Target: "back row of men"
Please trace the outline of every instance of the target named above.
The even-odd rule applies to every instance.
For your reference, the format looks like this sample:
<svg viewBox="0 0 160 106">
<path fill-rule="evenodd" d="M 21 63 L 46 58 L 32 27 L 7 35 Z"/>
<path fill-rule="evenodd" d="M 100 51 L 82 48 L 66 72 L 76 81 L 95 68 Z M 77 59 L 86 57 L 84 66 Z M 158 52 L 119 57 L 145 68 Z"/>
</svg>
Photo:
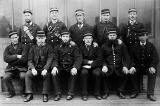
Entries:
<svg viewBox="0 0 160 106">
<path fill-rule="evenodd" d="M 61 96 L 61 90 L 62 82 L 66 82 L 68 85 L 67 89 L 68 91 L 66 99 L 69 100 L 73 99 L 74 95 L 74 91 L 76 80 L 78 75 L 80 75 L 81 88 L 82 92 L 82 100 L 86 101 L 88 98 L 88 78 L 93 77 L 94 94 L 97 100 L 106 99 L 109 95 L 109 86 L 112 84 L 116 85 L 117 93 L 120 98 L 125 100 L 125 93 L 124 93 L 126 86 L 128 80 L 132 86 L 132 92 L 130 96 L 132 98 L 137 97 L 140 90 L 141 85 L 142 81 L 142 75 L 145 73 L 148 77 L 147 94 L 147 98 L 152 101 L 156 101 L 154 94 L 155 83 L 158 63 L 159 59 L 157 52 L 153 44 L 148 41 L 148 34 L 143 25 L 137 21 L 137 11 L 133 8 L 128 10 L 128 16 L 129 20 L 127 24 L 119 31 L 116 25 L 111 22 L 110 17 L 110 13 L 109 9 L 103 9 L 101 12 L 101 21 L 93 28 L 85 22 L 85 14 L 83 10 L 79 9 L 75 11 L 75 15 L 77 22 L 76 24 L 72 25 L 68 31 L 64 23 L 58 19 L 58 13 L 59 13 L 57 8 L 50 8 L 50 20 L 44 27 L 42 32 L 41 28 L 38 25 L 32 22 L 32 12 L 28 9 L 24 10 L 25 24 L 19 28 L 18 32 L 12 31 L 8 34 L 11 40 L 11 44 L 7 46 L 4 52 L 4 60 L 8 65 L 5 70 L 4 81 L 9 92 L 7 97 L 12 98 L 15 94 L 14 88 L 12 84 L 12 79 L 17 76 L 21 78 L 23 89 L 22 94 L 25 94 L 24 102 L 27 102 L 33 99 L 33 92 L 32 88 L 33 82 L 32 82 L 35 77 L 40 76 L 43 78 L 43 88 L 42 92 L 43 96 L 43 102 L 47 102 L 49 93 L 50 79 L 52 80 L 54 90 L 55 94 L 54 100 L 56 101 L 60 100 Z M 101 93 L 101 84 L 103 84 L 103 90 Z"/>
</svg>

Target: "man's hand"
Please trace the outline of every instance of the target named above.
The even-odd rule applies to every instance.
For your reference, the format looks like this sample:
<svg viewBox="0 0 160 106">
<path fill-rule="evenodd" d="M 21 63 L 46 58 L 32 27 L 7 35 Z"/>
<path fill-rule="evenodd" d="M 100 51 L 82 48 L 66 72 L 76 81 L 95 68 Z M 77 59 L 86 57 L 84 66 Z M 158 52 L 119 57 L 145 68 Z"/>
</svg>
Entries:
<svg viewBox="0 0 160 106">
<path fill-rule="evenodd" d="M 37 70 L 36 69 L 32 69 L 31 71 L 34 77 L 35 76 L 37 75 Z"/>
<path fill-rule="evenodd" d="M 134 74 L 136 71 L 137 70 L 133 67 L 131 67 L 129 71 L 130 74 Z"/>
<path fill-rule="evenodd" d="M 57 67 L 54 67 L 51 72 L 52 75 L 55 76 L 56 76 L 57 73 L 58 75 L 58 71 Z"/>
<path fill-rule="evenodd" d="M 89 64 L 91 65 L 93 62 L 93 60 L 89 60 L 88 63 Z"/>
<path fill-rule="evenodd" d="M 45 68 L 41 73 L 42 76 L 45 76 L 47 72 L 47 70 Z"/>
<path fill-rule="evenodd" d="M 83 68 L 90 69 L 92 67 L 89 65 L 84 65 Z"/>
<path fill-rule="evenodd" d="M 156 73 L 156 69 L 154 67 L 150 67 L 149 70 L 150 73 L 152 74 Z"/>
<path fill-rule="evenodd" d="M 98 47 L 98 43 L 97 42 L 93 42 L 93 46 L 96 47 Z"/>
<path fill-rule="evenodd" d="M 77 44 L 73 41 L 70 41 L 70 43 L 73 47 L 74 46 Z"/>
<path fill-rule="evenodd" d="M 126 74 L 130 73 L 129 72 L 128 68 L 127 67 L 123 67 L 122 71 Z"/>
<path fill-rule="evenodd" d="M 108 67 L 107 66 L 103 66 L 102 68 L 102 72 L 107 73 L 108 71 Z"/>
<path fill-rule="evenodd" d="M 19 59 L 22 58 L 22 55 L 17 55 L 18 60 Z"/>
<path fill-rule="evenodd" d="M 71 71 L 71 73 L 73 76 L 77 74 L 77 69 L 76 68 L 72 68 Z"/>
<path fill-rule="evenodd" d="M 117 39 L 118 41 L 118 43 L 119 45 L 123 43 L 121 39 Z"/>
</svg>

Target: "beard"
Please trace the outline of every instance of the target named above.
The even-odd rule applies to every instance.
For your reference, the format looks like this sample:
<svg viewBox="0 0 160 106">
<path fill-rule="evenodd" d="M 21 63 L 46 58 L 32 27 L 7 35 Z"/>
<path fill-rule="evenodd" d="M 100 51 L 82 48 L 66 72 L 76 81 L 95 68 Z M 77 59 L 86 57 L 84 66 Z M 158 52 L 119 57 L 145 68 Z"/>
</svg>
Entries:
<svg viewBox="0 0 160 106">
<path fill-rule="evenodd" d="M 30 23 L 32 21 L 28 19 L 25 20 L 26 23 Z"/>
<path fill-rule="evenodd" d="M 116 39 L 114 40 L 110 40 L 107 42 L 111 45 L 117 44 L 116 43 L 117 40 Z"/>
</svg>

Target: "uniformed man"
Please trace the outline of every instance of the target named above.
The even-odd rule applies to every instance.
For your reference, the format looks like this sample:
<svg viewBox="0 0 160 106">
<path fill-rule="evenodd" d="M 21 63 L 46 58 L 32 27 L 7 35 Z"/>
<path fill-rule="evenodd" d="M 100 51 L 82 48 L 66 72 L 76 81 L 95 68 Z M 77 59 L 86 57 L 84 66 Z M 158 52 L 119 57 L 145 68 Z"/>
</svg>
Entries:
<svg viewBox="0 0 160 106">
<path fill-rule="evenodd" d="M 140 29 L 144 28 L 143 24 L 137 21 L 137 10 L 135 8 L 131 8 L 130 10 L 129 8 L 128 15 L 128 19 L 129 19 L 127 24 L 124 25 L 121 30 L 121 36 L 123 41 L 126 45 L 129 50 L 130 50 L 130 49 L 134 44 L 139 42 L 138 36 L 137 34 L 139 29 Z"/>
<path fill-rule="evenodd" d="M 47 37 L 46 42 L 47 40 L 47 43 L 52 45 L 53 48 L 59 44 L 60 44 L 61 41 L 60 36 L 61 31 L 67 29 L 66 25 L 61 21 L 59 19 L 59 12 L 58 8 L 54 7 L 55 8 L 51 8 L 50 11 L 50 20 L 43 28 L 44 31 Z"/>
<path fill-rule="evenodd" d="M 95 25 L 94 29 L 95 39 L 96 39 L 99 46 L 103 45 L 104 42 L 106 42 L 106 37 L 107 39 L 108 32 L 110 28 L 116 28 L 117 30 L 117 34 L 119 34 L 118 27 L 111 21 L 111 17 L 110 10 L 108 9 L 102 9 L 101 12 L 101 21 L 96 25 Z M 122 43 L 120 39 L 119 42 L 120 43 Z"/>
<path fill-rule="evenodd" d="M 144 25 L 142 23 L 138 22 L 137 17 L 137 10 L 135 8 L 131 8 L 130 10 L 129 8 L 128 15 L 128 19 L 129 19 L 127 24 L 124 25 L 121 29 L 121 36 L 123 41 L 126 45 L 128 49 L 128 50 L 130 54 L 130 51 L 131 47 L 137 43 L 139 43 L 138 34 L 138 30 L 143 29 L 144 27 Z M 139 89 L 140 91 L 143 90 L 143 81 L 141 76 L 139 79 L 138 77 L 139 83 Z"/>
<path fill-rule="evenodd" d="M 85 32 L 90 31 L 91 31 L 92 33 L 93 29 L 90 25 L 85 22 L 85 14 L 84 10 L 80 9 L 78 9 L 75 11 L 75 15 L 77 23 L 75 24 L 70 27 L 69 31 L 71 35 L 70 35 L 73 42 L 74 42 L 79 46 L 81 46 L 83 43 L 83 36 Z M 93 42 L 93 43 L 95 47 L 99 45 L 95 42 Z"/>
<path fill-rule="evenodd" d="M 23 44 L 22 44 L 18 42 L 19 36 L 18 36 L 16 31 L 12 31 L 9 33 L 9 37 L 11 41 L 11 44 L 8 46 L 6 48 L 4 52 L 4 56 L 3 54 L 4 60 L 7 64 L 8 62 L 8 64 L 5 70 L 4 81 L 8 90 L 9 94 L 7 97 L 10 98 L 14 96 L 15 95 L 15 91 L 13 86 L 12 83 L 12 79 L 15 78 L 19 77 L 21 81 L 22 87 L 22 92 L 24 95 L 25 87 L 25 79 L 24 81 L 26 70 L 27 72 L 27 52 Z"/>
<path fill-rule="evenodd" d="M 44 31 L 39 31 L 37 32 L 37 36 L 36 38 L 37 44 L 32 46 L 32 47 L 29 52 L 28 61 L 28 70 L 25 77 L 26 91 L 27 95 L 28 94 L 24 101 L 24 102 L 28 102 L 33 99 L 33 92 L 32 88 L 33 82 L 32 82 L 35 77 L 42 77 L 43 79 L 43 88 L 42 86 L 43 92 L 42 90 L 43 98 L 43 102 L 47 102 L 48 100 L 48 89 L 50 78 L 50 74 L 49 70 L 52 62 L 53 56 L 53 50 L 51 46 L 46 44 L 45 42 L 46 38 Z"/>
<path fill-rule="evenodd" d="M 76 81 L 78 71 L 80 68 L 82 61 L 82 56 L 80 51 L 77 46 L 72 46 L 70 43 L 70 34 L 69 32 L 64 30 L 61 34 L 62 43 L 61 44 L 56 46 L 55 49 L 55 58 L 53 60 L 52 68 L 51 75 L 52 73 L 52 78 L 54 86 L 55 94 L 56 95 L 54 99 L 56 101 L 60 100 L 61 96 L 61 94 L 60 85 L 61 87 L 63 82 L 67 83 L 67 90 L 68 94 L 66 98 L 67 100 L 71 100 L 73 98 L 74 94 L 75 83 Z M 61 78 L 61 82 L 60 80 Z"/>
<path fill-rule="evenodd" d="M 27 9 L 23 11 L 24 16 L 25 24 L 20 27 L 18 31 L 19 41 L 20 42 L 23 44 L 28 45 L 26 46 L 30 46 L 28 47 L 29 49 L 31 44 L 32 45 L 36 43 L 35 41 L 37 41 L 35 39 L 37 31 L 42 29 L 37 25 L 38 24 L 33 23 L 32 18 L 32 14 L 33 14 L 31 10 Z"/>
<path fill-rule="evenodd" d="M 83 40 L 84 44 L 80 46 L 80 49 L 82 53 L 83 59 L 82 64 L 81 75 L 80 73 L 81 77 L 81 81 L 82 93 L 82 100 L 87 101 L 88 97 L 87 94 L 88 96 L 88 90 L 87 92 L 89 84 L 88 81 L 93 81 L 91 82 L 90 82 L 93 86 L 94 90 L 94 94 L 96 98 L 96 99 L 100 100 L 101 98 L 100 93 L 100 89 L 101 69 L 102 66 L 101 55 L 102 57 L 101 52 L 99 47 L 94 47 L 93 42 L 93 37 L 92 33 L 88 32 L 83 35 Z M 92 80 L 89 80 L 89 78 L 92 78 Z M 93 82 L 94 82 L 95 83 L 91 83 Z"/>
<path fill-rule="evenodd" d="M 105 99 L 106 98 L 109 96 L 109 88 L 111 83 L 115 85 L 116 85 L 116 89 L 119 97 L 124 100 L 125 96 L 123 93 L 124 89 L 124 83 L 126 74 L 129 72 L 128 70 L 130 59 L 127 49 L 124 43 L 119 44 L 117 40 L 117 34 L 116 29 L 110 29 L 109 31 L 108 38 L 108 42 L 107 42 L 103 44 L 101 50 L 102 48 L 103 64 L 102 70 L 103 74 L 103 78 L 104 78 L 106 82 L 105 83 L 105 94 L 101 97 Z M 112 82 L 108 82 L 111 81 L 110 78 L 113 79 Z"/>
<path fill-rule="evenodd" d="M 138 35 L 140 37 L 138 37 L 140 41 L 141 42 L 136 43 L 134 47 L 132 47 L 131 52 L 132 59 L 134 63 L 134 67 L 136 68 L 137 72 L 139 75 L 146 74 L 148 78 L 147 87 L 147 95 L 148 99 L 152 101 L 156 101 L 156 97 L 154 97 L 154 91 L 156 78 L 157 70 L 157 66 L 159 62 L 159 57 L 157 51 L 155 47 L 152 43 L 148 42 L 148 34 L 143 28 Z"/>
</svg>

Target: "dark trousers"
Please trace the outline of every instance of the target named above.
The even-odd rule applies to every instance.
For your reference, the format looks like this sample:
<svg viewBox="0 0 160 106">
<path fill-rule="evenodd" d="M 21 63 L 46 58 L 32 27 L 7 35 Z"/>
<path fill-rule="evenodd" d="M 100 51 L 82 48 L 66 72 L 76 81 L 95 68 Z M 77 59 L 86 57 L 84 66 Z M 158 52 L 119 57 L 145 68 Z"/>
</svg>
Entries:
<svg viewBox="0 0 160 106">
<path fill-rule="evenodd" d="M 25 72 L 19 72 L 15 70 L 16 71 L 12 70 L 12 72 L 6 72 L 4 76 L 4 79 L 3 80 L 6 86 L 9 93 L 15 93 L 15 90 L 13 86 L 12 81 L 14 78 L 20 78 L 21 83 L 22 87 L 22 93 L 26 92 L 25 91 Z"/>
<path fill-rule="evenodd" d="M 150 95 L 154 95 L 154 92 L 156 80 L 156 73 L 153 74 L 149 72 L 149 69 L 145 70 L 138 70 L 138 72 L 139 72 L 137 76 L 138 76 L 138 78 L 142 80 L 140 81 L 139 79 L 138 83 L 138 86 L 140 86 L 140 82 L 142 83 L 143 80 L 142 79 L 144 77 L 142 77 L 145 73 L 147 76 L 147 94 Z"/>
<path fill-rule="evenodd" d="M 94 95 L 100 95 L 100 83 L 101 75 L 100 77 L 101 73 L 101 69 L 99 68 L 94 69 L 90 69 L 82 68 L 81 73 L 81 81 L 82 95 L 87 95 L 88 93 L 87 89 L 88 91 L 88 84 L 89 86 L 88 81 L 88 77 L 89 78 L 93 79 L 91 81 L 95 82 L 94 83 L 90 82 L 89 83 L 92 83 L 94 88 Z"/>
<path fill-rule="evenodd" d="M 63 83 L 67 82 L 67 86 L 68 90 L 67 88 L 68 95 L 74 95 L 74 91 L 76 79 L 77 79 L 77 75 L 73 75 L 75 76 L 71 75 L 70 69 L 69 71 L 65 70 L 61 70 L 63 69 L 59 70 L 59 73 L 55 76 L 52 75 L 52 80 L 54 88 L 55 94 L 56 95 L 61 94 L 61 90 L 62 84 L 65 84 Z"/>
<path fill-rule="evenodd" d="M 125 76 L 121 76 L 117 75 L 115 72 L 110 75 L 106 75 L 106 73 L 102 73 L 103 78 L 102 82 L 103 80 L 104 88 L 104 92 L 105 94 L 110 93 L 109 90 L 109 89 L 111 85 L 114 86 L 117 92 L 124 92 L 125 84 L 126 77 Z"/>
<path fill-rule="evenodd" d="M 33 92 L 32 88 L 33 84 L 33 81 L 36 77 L 41 78 L 42 78 L 43 83 L 42 94 L 48 94 L 49 90 L 50 78 L 50 74 L 48 71 L 47 74 L 44 76 L 41 75 L 41 71 L 37 70 L 38 74 L 37 76 L 33 76 L 32 72 L 30 71 L 32 70 L 28 70 L 25 77 L 26 91 L 26 93 L 28 93 L 32 94 Z"/>
</svg>

